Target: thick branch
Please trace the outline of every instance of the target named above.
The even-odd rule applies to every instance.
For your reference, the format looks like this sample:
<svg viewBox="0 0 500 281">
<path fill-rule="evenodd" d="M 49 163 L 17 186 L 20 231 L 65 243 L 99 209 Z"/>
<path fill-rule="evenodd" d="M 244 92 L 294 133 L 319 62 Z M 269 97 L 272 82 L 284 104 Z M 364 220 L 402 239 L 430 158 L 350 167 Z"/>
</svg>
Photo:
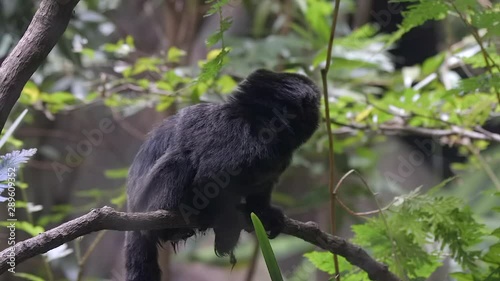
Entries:
<svg viewBox="0 0 500 281">
<path fill-rule="evenodd" d="M 181 214 L 165 211 L 158 211 L 146 213 L 130 213 L 118 212 L 108 206 L 92 211 L 82 216 L 43 233 L 37 236 L 18 243 L 13 248 L 9 247 L 0 253 L 0 274 L 5 273 L 9 267 L 8 263 L 14 251 L 16 265 L 30 258 L 48 251 L 79 237 L 93 232 L 107 229 L 123 231 L 160 229 L 186 227 L 196 227 L 194 223 L 187 226 Z M 388 270 L 387 266 L 374 260 L 361 248 L 348 242 L 341 238 L 322 232 L 314 222 L 303 223 L 286 217 L 286 223 L 283 233 L 297 237 L 321 248 L 345 257 L 349 262 L 367 272 L 371 280 L 388 281 L 398 281 L 401 280 Z"/>
<path fill-rule="evenodd" d="M 80 0 L 42 0 L 39 8 L 35 14 L 31 23 L 22 38 L 0 66 L 0 132 L 3 127 L 12 109 L 17 101 L 24 86 L 55 45 L 64 32 L 69 22 L 74 8 Z"/>
</svg>

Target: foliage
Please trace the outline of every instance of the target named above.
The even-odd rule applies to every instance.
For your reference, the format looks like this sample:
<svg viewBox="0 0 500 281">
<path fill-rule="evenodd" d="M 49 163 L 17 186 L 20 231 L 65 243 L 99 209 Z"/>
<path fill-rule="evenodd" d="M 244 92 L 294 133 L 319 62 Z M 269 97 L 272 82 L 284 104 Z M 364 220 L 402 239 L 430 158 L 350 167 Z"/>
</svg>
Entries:
<svg viewBox="0 0 500 281">
<path fill-rule="evenodd" d="M 333 254 L 329 252 L 322 252 L 315 251 L 304 254 L 304 255 L 316 268 L 331 275 L 335 275 L 335 269 L 333 261 Z M 355 267 L 348 262 L 343 257 L 339 256 L 339 267 L 341 270 L 341 280 L 352 281 L 366 281 L 370 280 L 365 272 L 360 270 L 359 268 Z"/>
<path fill-rule="evenodd" d="M 32 156 L 36 153 L 37 149 L 33 148 L 28 150 L 14 151 L 5 155 L 0 156 L 1 161 L 0 164 L 0 193 L 11 186 L 14 186 L 14 182 L 17 172 L 16 172 L 20 165 L 27 162 Z M 5 202 L 8 198 L 0 196 L 0 202 Z"/>
<path fill-rule="evenodd" d="M 432 191 L 423 195 L 418 189 L 407 195 L 397 197 L 392 205 L 388 210 L 376 217 L 368 219 L 365 223 L 351 226 L 355 234 L 353 241 L 364 248 L 368 249 L 391 269 L 409 280 L 424 280 L 432 274 L 442 264 L 442 260 L 446 257 L 452 258 L 464 271 L 453 273 L 455 277 L 460 276 L 461 280 L 484 280 L 476 278 L 480 276 L 495 276 L 497 266 L 499 265 L 498 228 L 491 233 L 475 219 L 468 206 L 464 205 L 463 200 L 455 197 L 436 195 L 437 191 Z M 312 252 L 305 255 L 317 268 L 330 274 L 334 274 L 334 267 L 331 253 L 323 252 Z M 368 280 L 366 274 L 355 269 L 345 261 L 341 259 L 341 267 L 343 271 L 343 280 Z M 482 251 L 478 250 L 479 243 L 486 241 L 489 235 L 497 237 L 497 242 Z"/>
<path fill-rule="evenodd" d="M 206 3 L 212 4 L 205 16 L 211 16 L 215 14 L 218 14 L 220 18 L 219 23 L 219 29 L 213 34 L 209 36 L 206 43 L 207 47 L 212 47 L 216 44 L 220 42 L 222 47 L 215 57 L 210 59 L 206 62 L 202 64 L 201 68 L 201 72 L 197 80 L 198 83 L 202 83 L 214 80 L 219 73 L 222 68 L 227 62 L 227 56 L 229 52 L 229 48 L 226 47 L 224 43 L 224 33 L 230 28 L 231 24 L 231 18 L 223 17 L 222 10 L 224 6 L 228 5 L 229 0 L 222 0 L 220 1 L 210 0 Z"/>
</svg>

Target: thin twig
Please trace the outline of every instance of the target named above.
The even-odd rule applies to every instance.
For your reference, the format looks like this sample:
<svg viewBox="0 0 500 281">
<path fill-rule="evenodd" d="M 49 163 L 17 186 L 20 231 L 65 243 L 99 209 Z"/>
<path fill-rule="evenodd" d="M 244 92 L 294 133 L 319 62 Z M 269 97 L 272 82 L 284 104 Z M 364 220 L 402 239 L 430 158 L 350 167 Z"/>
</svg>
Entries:
<svg viewBox="0 0 500 281">
<path fill-rule="evenodd" d="M 392 206 L 392 202 L 386 206 L 386 207 L 371 211 L 363 212 L 356 212 L 349 208 L 340 198 L 337 193 L 340 188 L 345 180 L 353 173 L 357 173 L 359 175 L 354 169 L 352 169 L 342 176 L 335 187 L 334 191 L 335 197 L 338 203 L 350 214 L 354 216 L 362 217 L 374 214 L 380 213 L 385 210 L 386 210 Z"/>
<path fill-rule="evenodd" d="M 335 219 L 336 215 L 335 208 L 335 194 L 333 193 L 335 178 L 335 166 L 333 145 L 333 137 L 330 118 L 329 99 L 327 75 L 331 65 L 333 44 L 338 17 L 340 0 L 336 0 L 333 13 L 332 24 L 330 31 L 330 36 L 328 44 L 326 61 L 326 65 L 321 71 L 325 109 L 326 124 L 329 144 L 329 180 L 330 202 L 330 219 L 331 231 L 334 236 L 336 233 L 336 226 Z M 335 269 L 335 280 L 340 281 L 340 272 L 337 255 L 334 253 L 333 257 Z"/>
<path fill-rule="evenodd" d="M 254 249 L 253 247 L 252 255 L 250 263 L 245 280 L 246 281 L 252 281 L 255 274 L 255 272 L 257 265 L 258 260 L 259 252 L 260 247 L 255 235 L 252 235 L 252 239 L 254 244 Z"/>
<path fill-rule="evenodd" d="M 490 166 L 482 156 L 478 150 L 474 147 L 472 145 L 468 145 L 467 147 L 472 154 L 476 157 L 479 163 L 479 164 L 491 180 L 494 185 L 499 192 L 500 190 L 500 181 L 493 170 L 492 170 Z"/>
<path fill-rule="evenodd" d="M 106 233 L 105 229 L 104 231 L 100 232 L 89 247 L 83 256 L 78 262 L 79 268 L 77 279 L 77 281 L 81 281 L 83 277 L 84 267 L 90 256 L 94 251 L 99 243 L 101 242 L 104 237 Z"/>
<path fill-rule="evenodd" d="M 426 136 L 439 138 L 446 137 L 456 137 L 460 139 L 481 140 L 496 142 L 500 143 L 500 135 L 486 130 L 485 129 L 473 131 L 460 127 L 454 126 L 450 129 L 440 129 L 416 127 L 398 124 L 381 124 L 375 129 L 369 126 L 360 124 L 347 124 L 339 122 L 335 120 L 331 120 L 332 123 L 342 127 L 336 129 L 332 132 L 337 135 L 346 134 L 354 134 L 360 131 L 367 131 L 365 132 L 376 131 L 388 135 L 395 135 L 414 134 L 422 136 Z"/>
<path fill-rule="evenodd" d="M 48 260 L 46 256 L 42 256 L 42 261 L 44 268 L 46 272 L 48 281 L 52 281 L 54 280 L 53 273 Z M 32 225 L 36 225 L 35 224 L 32 213 L 30 212 L 29 208 L 25 208 L 28 222 Z M 28 196 L 25 188 L 21 188 L 21 200 L 25 202 L 29 202 Z M 19 174 L 19 178 L 22 183 L 24 180 L 24 176 L 22 172 L 22 170 Z"/>
</svg>

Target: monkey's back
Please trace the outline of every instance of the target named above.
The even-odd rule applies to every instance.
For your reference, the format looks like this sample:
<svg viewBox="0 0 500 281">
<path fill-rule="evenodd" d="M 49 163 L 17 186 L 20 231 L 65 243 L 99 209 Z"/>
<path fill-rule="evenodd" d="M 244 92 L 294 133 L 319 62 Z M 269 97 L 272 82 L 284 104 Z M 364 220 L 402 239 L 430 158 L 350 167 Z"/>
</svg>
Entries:
<svg viewBox="0 0 500 281">
<path fill-rule="evenodd" d="M 191 190 L 214 181 L 214 177 L 221 173 L 232 175 L 227 192 L 243 196 L 253 192 L 259 185 L 265 182 L 275 182 L 289 163 L 293 150 L 284 151 L 286 139 L 278 134 L 274 135 L 274 139 L 263 139 L 263 133 L 270 129 L 267 120 L 273 116 L 264 114 L 257 116 L 249 116 L 244 114 L 237 108 L 227 103 L 221 104 L 205 103 L 184 108 L 174 115 L 164 120 L 150 135 L 141 147 L 130 169 L 128 182 L 129 206 L 129 211 L 147 211 L 154 210 L 159 204 L 150 204 L 146 206 L 151 200 L 153 190 L 159 191 L 153 185 L 161 185 L 168 190 L 174 189 L 183 191 L 181 197 L 189 202 Z M 186 186 L 169 186 L 154 179 L 147 179 L 147 175 L 163 155 L 164 160 L 170 158 L 183 163 L 182 168 L 178 165 L 175 169 L 184 168 L 183 174 L 194 176 L 191 180 L 181 181 Z M 170 193 L 174 198 L 169 198 L 162 207 L 170 209 L 177 208 L 181 201 L 180 195 Z"/>
</svg>

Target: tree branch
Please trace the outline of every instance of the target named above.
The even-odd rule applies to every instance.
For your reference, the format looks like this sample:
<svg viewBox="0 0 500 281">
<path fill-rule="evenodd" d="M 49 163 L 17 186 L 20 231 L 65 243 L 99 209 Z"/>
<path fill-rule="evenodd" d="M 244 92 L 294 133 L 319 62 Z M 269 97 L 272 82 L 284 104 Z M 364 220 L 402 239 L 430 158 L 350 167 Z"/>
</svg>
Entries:
<svg viewBox="0 0 500 281">
<path fill-rule="evenodd" d="M 20 96 L 22 89 L 29 79 L 47 56 L 64 32 L 69 22 L 74 8 L 80 0 L 42 0 L 38 9 L 25 33 L 16 46 L 3 62 L 0 67 L 0 132 L 3 127 L 12 109 Z"/>
<path fill-rule="evenodd" d="M 467 138 L 473 140 L 485 140 L 500 143 L 500 135 L 486 130 L 479 127 L 473 131 L 456 126 L 452 126 L 451 129 L 438 129 L 419 127 L 413 127 L 405 125 L 393 124 L 382 124 L 377 127 L 373 128 L 369 126 L 353 124 L 343 124 L 338 122 L 332 121 L 332 123 L 342 126 L 339 128 L 334 130 L 333 133 L 338 135 L 349 134 L 354 134 L 360 131 L 364 131 L 368 132 L 373 131 L 378 131 L 386 135 L 397 135 L 414 134 L 422 136 L 435 137 L 451 137 L 456 136 L 460 139 Z"/>
<path fill-rule="evenodd" d="M 130 213 L 118 212 L 109 207 L 103 207 L 92 211 L 84 215 L 38 235 L 34 237 L 21 242 L 0 252 L 0 275 L 9 270 L 11 257 L 15 257 L 15 265 L 28 259 L 46 252 L 74 239 L 87 234 L 105 229 L 122 231 L 143 230 L 188 227 L 196 227 L 195 223 L 186 224 L 184 219 L 180 214 L 163 210 L 146 213 Z M 321 248 L 345 257 L 347 261 L 367 272 L 371 280 L 386 281 L 401 281 L 398 277 L 389 271 L 387 266 L 374 260 L 361 248 L 339 237 L 322 232 L 314 222 L 303 223 L 287 217 L 285 221 L 285 227 L 282 233 L 294 236 Z"/>
</svg>

